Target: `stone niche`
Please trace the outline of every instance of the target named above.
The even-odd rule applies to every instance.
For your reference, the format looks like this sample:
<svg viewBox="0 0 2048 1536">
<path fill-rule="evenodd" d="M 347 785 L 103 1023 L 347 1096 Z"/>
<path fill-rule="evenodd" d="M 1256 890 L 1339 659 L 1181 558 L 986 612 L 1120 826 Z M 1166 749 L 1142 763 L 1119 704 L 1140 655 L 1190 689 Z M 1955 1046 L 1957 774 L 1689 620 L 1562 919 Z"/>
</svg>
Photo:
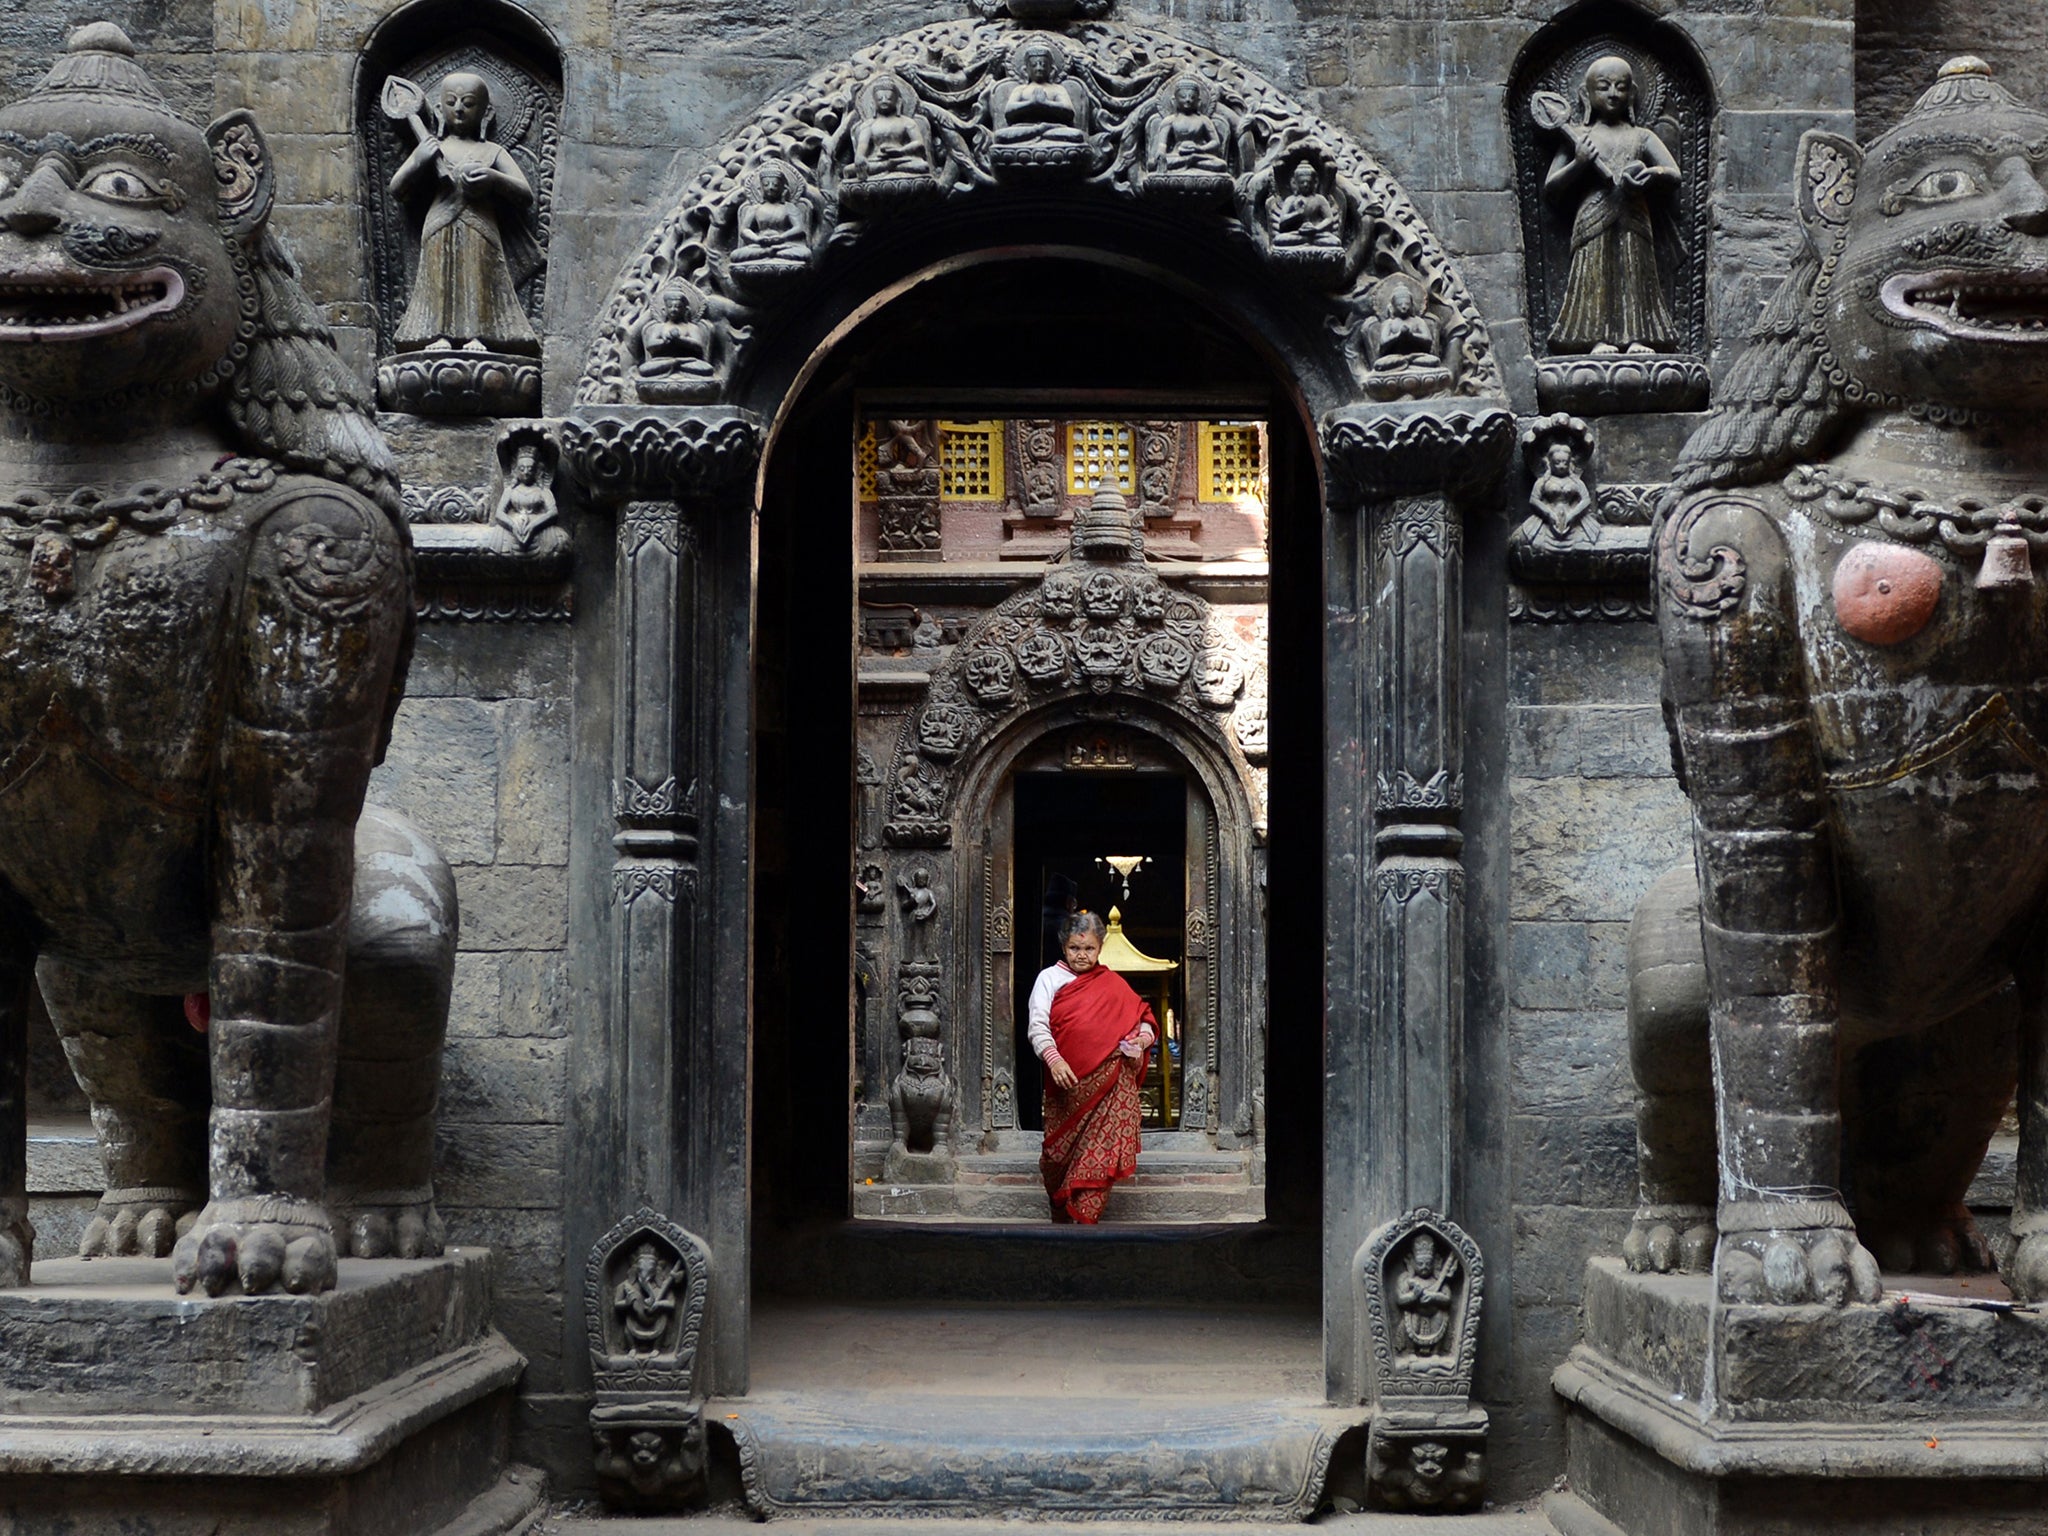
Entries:
<svg viewBox="0 0 2048 1536">
<path fill-rule="evenodd" d="M 360 147 L 378 354 L 378 398 L 382 409 L 434 417 L 531 416 L 540 411 L 541 345 L 563 93 L 561 62 L 553 44 L 526 14 L 497 0 L 425 0 L 393 14 L 367 46 L 358 71 L 355 129 Z M 428 234 L 455 212 L 445 175 L 415 154 L 427 134 L 454 140 L 467 134 L 473 146 L 469 156 L 525 188 L 469 198 L 453 228 Z M 479 264 L 470 287 L 487 298 L 418 302 L 424 246 L 430 262 Z M 481 79 L 487 99 L 481 121 L 465 129 L 440 118 L 444 83 L 466 75 Z M 480 219 L 495 225 L 497 250 L 476 224 Z"/>
<path fill-rule="evenodd" d="M 1707 402 L 1706 254 L 1710 223 L 1712 98 L 1706 72 L 1684 35 L 1629 6 L 1594 0 L 1566 12 L 1529 39 L 1512 72 L 1507 99 L 1527 266 L 1528 313 L 1543 409 L 1585 415 L 1698 409 Z"/>
</svg>

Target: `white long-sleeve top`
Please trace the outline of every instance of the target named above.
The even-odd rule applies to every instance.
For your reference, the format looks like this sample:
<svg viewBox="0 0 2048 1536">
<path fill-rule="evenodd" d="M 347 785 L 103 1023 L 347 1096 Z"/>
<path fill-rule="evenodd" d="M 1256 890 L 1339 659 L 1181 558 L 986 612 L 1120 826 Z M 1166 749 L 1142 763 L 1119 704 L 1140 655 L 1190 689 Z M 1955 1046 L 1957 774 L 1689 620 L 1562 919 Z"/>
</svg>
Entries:
<svg viewBox="0 0 2048 1536">
<path fill-rule="evenodd" d="M 1028 1002 L 1027 1039 L 1034 1052 L 1043 1060 L 1055 1052 L 1049 1020 L 1053 1000 L 1059 989 L 1078 978 L 1062 961 L 1040 971 L 1033 985 Z"/>
</svg>

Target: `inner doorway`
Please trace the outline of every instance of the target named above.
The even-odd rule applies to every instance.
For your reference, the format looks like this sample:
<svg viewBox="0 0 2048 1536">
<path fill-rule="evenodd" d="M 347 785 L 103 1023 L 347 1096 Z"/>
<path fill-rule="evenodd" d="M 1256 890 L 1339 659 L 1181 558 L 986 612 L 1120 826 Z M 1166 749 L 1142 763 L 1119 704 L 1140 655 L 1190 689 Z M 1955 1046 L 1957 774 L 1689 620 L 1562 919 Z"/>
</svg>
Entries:
<svg viewBox="0 0 2048 1536">
<path fill-rule="evenodd" d="M 1142 1128 L 1170 1132 L 1180 1129 L 1188 1064 L 1187 1041 L 1189 1018 L 1185 948 L 1186 916 L 1207 901 L 1188 889 L 1186 854 L 1191 789 L 1187 776 L 1169 770 L 1125 771 L 1066 771 L 1042 768 L 1015 774 L 1012 880 L 1016 912 L 1037 912 L 1037 945 L 1017 944 L 1011 976 L 1012 999 L 1026 1001 L 1038 972 L 1059 960 L 1059 928 L 1070 912 L 1089 911 L 1106 916 L 1114 939 L 1104 957 L 1152 1005 L 1162 1044 L 1141 1094 Z M 1016 1073 L 1018 1128 L 1043 1132 L 1042 1076 L 1025 1069 Z M 1013 1060 L 1028 1069 L 1033 1057 L 1027 1036 L 1028 1006 L 1013 1006 Z"/>
<path fill-rule="evenodd" d="M 1048 1285 L 1123 1284 L 1153 1259 L 1187 1250 L 1145 1281 L 1151 1297 L 1314 1296 L 1320 1281 L 1313 1231 L 1320 1207 L 1320 500 L 1310 427 L 1265 361 L 1207 312 L 1135 273 L 1052 256 L 931 276 L 880 308 L 834 346 L 776 432 L 762 486 L 759 584 L 753 1099 L 757 1277 L 777 1294 L 903 1295 L 906 1284 L 971 1284 L 975 1295 L 1037 1296 Z M 976 882 L 970 854 L 1013 807 L 1019 774 L 1132 776 L 1115 762 L 1135 743 L 1160 754 L 1145 767 L 1181 784 L 1183 879 L 1204 872 L 1198 849 L 1211 840 L 1218 903 L 1174 943 L 1146 935 L 1139 951 L 1182 964 L 1172 1007 L 1189 1026 L 1202 1009 L 1251 1045 L 1235 1052 L 1219 1031 L 1206 1114 L 1191 1126 L 1184 1074 L 1170 1129 L 1147 1129 L 1141 1163 L 1186 1179 L 1179 1232 L 1121 1239 L 1114 1207 L 1103 1230 L 1052 1229 L 1037 1171 L 1035 1057 L 1017 1071 L 1017 973 L 1039 944 L 1009 879 Z M 1094 569 L 1070 553 L 1074 528 L 1105 468 L 1116 470 L 1179 627 L 1202 612 L 1233 636 L 1180 691 L 1133 680 L 1098 694 L 1082 677 L 1057 701 L 1043 691 L 944 758 L 954 721 L 921 713 L 971 682 L 961 665 L 977 617 L 1036 600 L 1048 576 Z M 891 1180 L 892 1086 L 904 1063 L 904 984 L 928 982 L 954 1103 L 952 1184 Z M 904 815 L 897 786 L 942 778 L 944 836 Z M 1016 316 L 1058 316 L 1057 333 L 1095 338 L 1085 350 L 1026 345 Z M 1005 1244 L 1044 1236 L 1090 1247 L 1087 1263 L 1021 1258 Z M 842 934 L 846 1002 L 834 1020 L 832 947 Z M 1189 999 L 1206 949 L 1218 997 Z M 1225 1226 L 1210 1225 L 1227 1182 L 1239 1183 Z M 947 1191 L 968 1191 L 984 1214 L 967 1220 Z M 1149 639 L 1164 623 L 1134 608 L 1131 623 Z M 1162 864 L 1132 876 L 1137 906 Z M 923 953 L 890 948 L 922 926 Z M 1266 934 L 1293 944 L 1266 961 Z M 1291 1106 L 1268 1126 L 1267 1101 Z"/>
</svg>

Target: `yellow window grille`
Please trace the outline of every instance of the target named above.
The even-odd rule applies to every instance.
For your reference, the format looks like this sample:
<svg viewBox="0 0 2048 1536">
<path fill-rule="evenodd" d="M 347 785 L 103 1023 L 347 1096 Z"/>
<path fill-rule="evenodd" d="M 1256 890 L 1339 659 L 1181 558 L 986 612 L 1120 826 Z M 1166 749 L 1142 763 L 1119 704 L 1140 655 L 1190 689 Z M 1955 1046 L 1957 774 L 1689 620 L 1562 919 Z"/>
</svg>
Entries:
<svg viewBox="0 0 2048 1536">
<path fill-rule="evenodd" d="M 940 421 L 940 495 L 943 500 L 996 501 L 1005 496 L 1002 422 L 998 421 Z"/>
<path fill-rule="evenodd" d="M 1099 482 L 1108 481 L 1118 492 L 1128 495 L 1135 493 L 1133 458 L 1133 434 L 1129 425 L 1109 422 L 1072 422 L 1068 428 L 1069 492 L 1076 494 L 1091 494 Z"/>
<path fill-rule="evenodd" d="M 1256 423 L 1203 422 L 1200 431 L 1198 469 L 1203 501 L 1228 502 L 1243 497 L 1264 498 L 1261 431 Z"/>
<path fill-rule="evenodd" d="M 871 419 L 864 422 L 856 443 L 855 463 L 858 497 L 862 500 L 873 500 L 877 498 L 877 444 L 875 424 Z"/>
</svg>

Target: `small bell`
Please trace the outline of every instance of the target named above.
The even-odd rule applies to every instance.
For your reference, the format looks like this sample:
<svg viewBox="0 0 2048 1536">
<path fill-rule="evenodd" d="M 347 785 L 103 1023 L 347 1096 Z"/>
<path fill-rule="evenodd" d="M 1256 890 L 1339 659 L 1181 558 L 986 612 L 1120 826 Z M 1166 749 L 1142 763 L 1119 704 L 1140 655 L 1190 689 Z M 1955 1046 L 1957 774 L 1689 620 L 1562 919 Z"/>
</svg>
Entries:
<svg viewBox="0 0 2048 1536">
<path fill-rule="evenodd" d="M 2029 586 L 2032 579 L 2029 549 L 2024 532 L 2016 516 L 2009 512 L 2000 518 L 1985 547 L 1982 565 L 1974 584 L 1978 590 L 2007 589 Z"/>
</svg>

